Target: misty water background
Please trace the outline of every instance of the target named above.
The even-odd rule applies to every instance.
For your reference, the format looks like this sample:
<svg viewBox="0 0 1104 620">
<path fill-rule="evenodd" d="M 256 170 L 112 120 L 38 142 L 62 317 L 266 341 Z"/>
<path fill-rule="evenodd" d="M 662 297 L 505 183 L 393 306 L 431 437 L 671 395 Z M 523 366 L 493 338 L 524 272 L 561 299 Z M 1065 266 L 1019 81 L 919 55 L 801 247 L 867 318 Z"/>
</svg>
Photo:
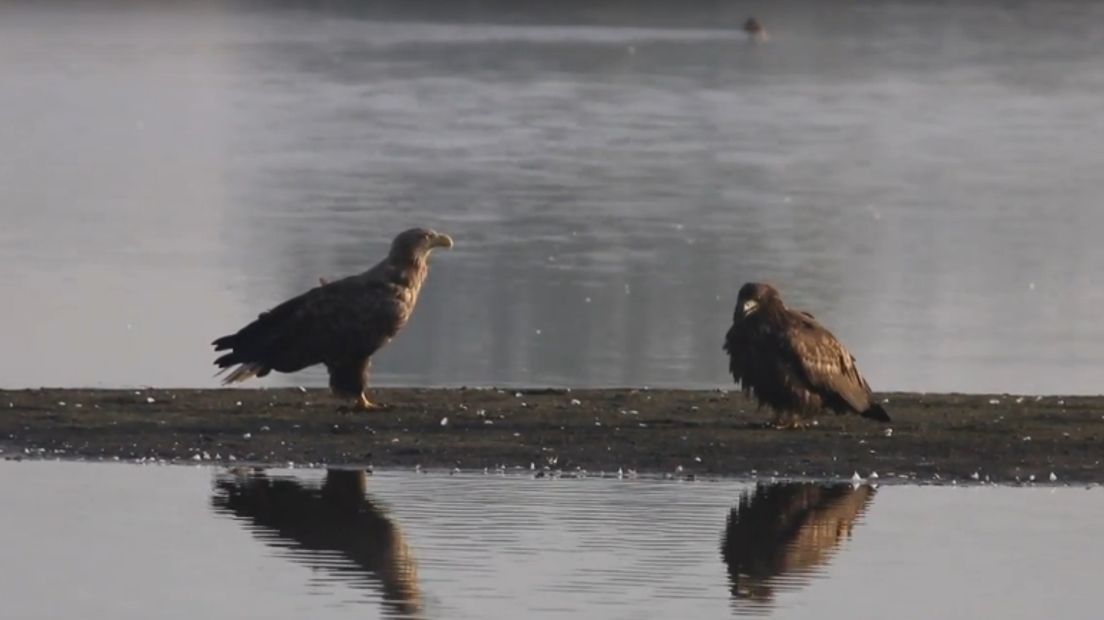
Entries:
<svg viewBox="0 0 1104 620">
<path fill-rule="evenodd" d="M 428 225 L 452 234 L 457 248 L 440 253 L 410 328 L 375 359 L 375 384 L 415 385 L 730 386 L 720 344 L 742 281 L 773 280 L 792 305 L 811 310 L 851 348 L 874 388 L 884 390 L 1098 393 L 1104 364 L 1101 172 L 1104 168 L 1104 5 L 1088 2 L 863 3 L 563 3 L 556 12 L 538 3 L 468 3 L 446 9 L 427 3 L 323 3 L 5 4 L 0 12 L 0 282 L 3 286 L 0 386 L 213 386 L 210 341 L 316 282 L 367 268 L 381 257 L 392 234 L 412 225 Z M 746 42 L 738 24 L 754 12 L 772 33 L 767 45 Z M 314 372 L 266 384 L 325 384 Z"/>
</svg>

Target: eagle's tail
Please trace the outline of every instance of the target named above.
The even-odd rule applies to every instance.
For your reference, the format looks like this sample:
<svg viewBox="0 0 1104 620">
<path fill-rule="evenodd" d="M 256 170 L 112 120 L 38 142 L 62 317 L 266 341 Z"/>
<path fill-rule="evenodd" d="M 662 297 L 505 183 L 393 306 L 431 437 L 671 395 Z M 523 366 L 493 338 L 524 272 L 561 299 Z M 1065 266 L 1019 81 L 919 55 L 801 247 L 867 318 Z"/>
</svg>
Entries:
<svg viewBox="0 0 1104 620">
<path fill-rule="evenodd" d="M 226 375 L 222 380 L 222 384 L 225 385 L 244 381 L 251 378 L 267 374 L 268 370 L 263 364 L 252 362 L 240 364 Z M 231 366 L 226 366 L 214 376 L 219 376 L 230 370 Z"/>
<path fill-rule="evenodd" d="M 222 355 L 216 359 L 215 363 L 220 369 L 216 377 L 228 372 L 222 381 L 223 385 L 241 382 L 254 377 L 262 377 L 270 373 L 270 368 L 263 363 L 250 359 L 244 352 L 240 351 L 241 345 L 237 334 L 218 338 L 212 343 L 217 351 L 231 349 L 231 351 Z"/>
<path fill-rule="evenodd" d="M 891 421 L 891 418 L 881 405 L 873 402 L 866 410 L 860 413 L 861 416 L 870 419 L 887 423 Z"/>
</svg>

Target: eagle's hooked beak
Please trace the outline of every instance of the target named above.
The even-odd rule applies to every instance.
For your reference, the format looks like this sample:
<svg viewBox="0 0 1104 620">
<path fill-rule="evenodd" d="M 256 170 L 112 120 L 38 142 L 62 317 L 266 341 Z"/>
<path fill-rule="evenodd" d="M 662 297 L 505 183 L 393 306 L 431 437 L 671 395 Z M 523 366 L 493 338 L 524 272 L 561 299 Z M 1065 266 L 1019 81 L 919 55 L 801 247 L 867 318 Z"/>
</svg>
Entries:
<svg viewBox="0 0 1104 620">
<path fill-rule="evenodd" d="M 444 248 L 453 248 L 453 241 L 451 237 L 446 234 L 440 233 L 435 233 L 431 239 L 430 244 L 431 249 L 439 247 Z"/>
<path fill-rule="evenodd" d="M 757 309 L 759 305 L 757 301 L 753 300 L 748 300 L 743 303 L 742 309 L 744 317 L 746 317 L 753 313 Z"/>
</svg>

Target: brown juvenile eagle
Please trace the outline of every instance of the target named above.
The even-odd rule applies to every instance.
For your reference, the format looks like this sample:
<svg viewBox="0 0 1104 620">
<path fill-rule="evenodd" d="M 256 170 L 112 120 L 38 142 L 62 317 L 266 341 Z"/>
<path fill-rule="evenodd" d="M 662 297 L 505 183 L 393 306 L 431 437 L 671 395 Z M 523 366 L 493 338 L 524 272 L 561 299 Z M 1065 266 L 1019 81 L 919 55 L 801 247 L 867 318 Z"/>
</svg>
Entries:
<svg viewBox="0 0 1104 620">
<path fill-rule="evenodd" d="M 860 374 L 853 357 L 834 336 L 809 314 L 787 308 L 776 289 L 769 284 L 747 283 L 740 289 L 731 328 L 727 332 L 723 348 L 730 357 L 730 371 L 745 393 L 756 398 L 760 406 L 766 405 L 775 411 L 774 426 L 801 426 L 801 416 L 818 414 L 827 410 L 839 414 L 853 413 L 882 422 L 890 421 L 888 414 L 874 399 L 868 384 Z"/>
<path fill-rule="evenodd" d="M 215 364 L 224 370 L 237 365 L 222 382 L 228 384 L 266 375 L 272 371 L 291 373 L 319 363 L 327 366 L 330 387 L 336 396 L 356 399 L 356 408 L 368 410 L 380 407 L 369 401 L 365 393 L 371 355 L 390 341 L 409 320 L 428 272 L 428 256 L 435 247 L 452 248 L 450 236 L 430 230 L 416 228 L 402 232 L 393 240 L 388 256 L 366 272 L 330 282 L 326 282 L 259 315 L 257 319 L 234 334 L 219 338 L 212 343 L 216 351 L 231 350 L 215 360 Z"/>
</svg>

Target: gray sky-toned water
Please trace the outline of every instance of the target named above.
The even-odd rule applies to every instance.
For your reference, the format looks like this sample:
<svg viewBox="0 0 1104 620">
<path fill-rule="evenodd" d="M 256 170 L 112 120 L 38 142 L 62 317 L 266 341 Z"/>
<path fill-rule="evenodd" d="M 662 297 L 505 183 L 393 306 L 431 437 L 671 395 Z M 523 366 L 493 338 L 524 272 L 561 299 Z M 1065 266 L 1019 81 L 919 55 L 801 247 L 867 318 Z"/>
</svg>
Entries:
<svg viewBox="0 0 1104 620">
<path fill-rule="evenodd" d="M 751 616 L 777 618 L 1041 618 L 1090 619 L 1099 617 L 1098 568 L 1104 544 L 1093 534 L 1104 499 L 1100 488 L 980 488 L 834 485 L 835 501 L 779 493 L 765 506 L 767 490 L 743 481 L 535 480 L 527 473 L 508 476 L 381 471 L 339 502 L 328 502 L 319 491 L 325 475 L 321 471 L 269 472 L 268 478 L 228 476 L 211 468 L 62 463 L 0 463 L 0 484 L 6 491 L 7 510 L 0 511 L 0 539 L 7 559 L 0 586 L 6 616 L 30 620 L 65 617 L 119 620 L 156 616 L 166 618 L 370 618 L 402 616 L 432 618 L 642 618 Z M 743 565 L 722 550 L 734 512 L 743 503 L 761 507 L 763 520 L 751 519 L 749 536 L 763 544 Z M 780 522 L 800 524 L 794 537 L 771 538 Z M 746 584 L 734 589 L 732 566 L 746 567 L 734 582 L 756 584 L 752 598 Z M 858 495 L 860 505 L 844 505 Z"/>
<path fill-rule="evenodd" d="M 458 247 L 438 257 L 415 319 L 374 364 L 377 385 L 635 385 L 709 387 L 730 385 L 720 345 L 741 282 L 772 279 L 793 305 L 812 311 L 850 347 L 875 389 L 1097 393 L 1104 366 L 1101 177 L 1104 166 L 1104 7 L 1093 3 L 1018 3 L 850 3 L 808 12 L 757 7 L 772 36 L 767 45 L 750 45 L 739 31 L 740 7 L 671 28 L 654 6 L 645 20 L 629 11 L 556 20 L 522 11 L 503 24 L 477 13 L 466 18 L 352 13 L 337 9 L 257 10 L 205 4 L 182 8 L 7 5 L 0 9 L 0 281 L 3 285 L 0 386 L 214 386 L 208 342 L 324 277 L 364 270 L 381 257 L 392 234 L 416 224 L 452 233 Z M 324 384 L 320 372 L 265 383 Z"/>
</svg>

